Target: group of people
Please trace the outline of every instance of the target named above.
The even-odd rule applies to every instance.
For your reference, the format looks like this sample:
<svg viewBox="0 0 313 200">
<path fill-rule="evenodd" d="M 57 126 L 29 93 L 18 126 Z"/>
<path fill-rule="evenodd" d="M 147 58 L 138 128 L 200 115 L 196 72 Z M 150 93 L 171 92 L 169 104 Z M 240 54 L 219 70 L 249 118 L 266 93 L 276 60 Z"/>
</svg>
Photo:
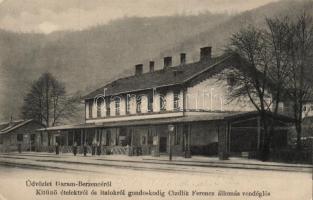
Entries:
<svg viewBox="0 0 313 200">
<path fill-rule="evenodd" d="M 101 155 L 101 151 L 102 152 L 100 143 L 97 143 L 93 142 L 91 146 L 91 155 L 93 156 L 97 154 L 99 156 Z M 77 155 L 78 149 L 77 142 L 74 142 L 74 143 L 72 147 L 72 151 L 75 157 Z M 87 156 L 88 150 L 88 145 L 85 143 L 83 146 L 83 152 L 84 156 Z M 56 143 L 55 147 L 55 151 L 58 156 L 60 149 L 58 148 L 60 148 L 58 143 Z"/>
</svg>

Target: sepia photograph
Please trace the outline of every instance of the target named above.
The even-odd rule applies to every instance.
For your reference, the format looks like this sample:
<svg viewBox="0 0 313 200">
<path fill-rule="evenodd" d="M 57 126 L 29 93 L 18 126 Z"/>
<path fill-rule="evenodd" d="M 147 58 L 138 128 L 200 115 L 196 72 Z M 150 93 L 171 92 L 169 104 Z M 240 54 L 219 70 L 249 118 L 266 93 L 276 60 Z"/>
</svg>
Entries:
<svg viewBox="0 0 313 200">
<path fill-rule="evenodd" d="M 191 200 L 313 200 L 313 0 L 70 0 L 0 0 L 0 200 L 104 200 L 147 200 L 152 199 Z"/>
</svg>

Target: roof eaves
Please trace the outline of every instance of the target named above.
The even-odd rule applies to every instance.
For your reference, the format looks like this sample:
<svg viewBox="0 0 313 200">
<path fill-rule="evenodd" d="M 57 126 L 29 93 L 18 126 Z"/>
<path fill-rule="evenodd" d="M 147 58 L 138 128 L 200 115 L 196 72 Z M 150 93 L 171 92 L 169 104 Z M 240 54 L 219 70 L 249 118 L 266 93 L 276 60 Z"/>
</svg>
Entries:
<svg viewBox="0 0 313 200">
<path fill-rule="evenodd" d="M 184 82 L 187 82 L 195 78 L 201 74 L 205 72 L 215 66 L 222 63 L 227 60 L 231 58 L 233 56 L 228 56 L 226 57 L 221 60 L 210 65 L 206 68 L 197 73 L 190 77 L 184 80 Z"/>
<path fill-rule="evenodd" d="M 156 87 L 150 88 L 152 87 L 140 89 L 135 90 L 131 90 L 118 93 L 114 93 L 107 96 L 113 96 L 129 93 L 134 92 L 138 92 L 142 91 L 149 90 L 156 88 L 160 88 L 172 86 L 175 86 L 183 84 L 185 82 L 180 82 L 182 83 L 177 83 L 171 84 L 161 85 Z M 85 100 L 89 100 L 95 98 L 93 97 L 88 97 L 90 98 L 85 98 Z"/>
<path fill-rule="evenodd" d="M 32 121 L 34 120 L 32 119 L 28 119 L 30 120 L 23 121 L 23 122 L 18 124 L 14 126 L 8 127 L 4 129 L 3 128 L 0 132 L 0 134 L 2 134 L 8 133 L 22 126 L 27 124 Z"/>
</svg>

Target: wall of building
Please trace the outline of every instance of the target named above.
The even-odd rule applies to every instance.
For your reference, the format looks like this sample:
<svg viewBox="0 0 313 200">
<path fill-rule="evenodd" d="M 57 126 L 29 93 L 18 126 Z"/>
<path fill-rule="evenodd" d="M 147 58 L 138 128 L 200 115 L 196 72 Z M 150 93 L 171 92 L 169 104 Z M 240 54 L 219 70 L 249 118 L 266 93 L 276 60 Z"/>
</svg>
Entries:
<svg viewBox="0 0 313 200">
<path fill-rule="evenodd" d="M 209 78 L 194 86 L 187 88 L 186 97 L 186 110 L 193 110 L 216 111 L 251 111 L 255 109 L 251 102 L 250 102 L 248 98 L 238 98 L 230 102 L 229 96 L 228 85 L 226 80 L 220 80 L 217 78 L 211 77 L 213 78 Z"/>
<path fill-rule="evenodd" d="M 147 93 L 134 94 L 122 95 L 110 98 L 110 114 L 108 117 L 106 114 L 106 106 L 101 106 L 101 112 L 100 116 L 97 116 L 97 110 L 96 101 L 89 100 L 85 102 L 86 123 L 93 123 L 107 121 L 106 119 L 114 117 L 114 121 L 122 119 L 124 117 L 140 115 L 146 115 L 151 112 L 148 108 L 148 93 L 152 91 L 147 91 Z M 157 91 L 153 91 L 153 112 L 150 113 L 154 115 L 149 118 L 158 118 L 164 116 L 158 116 L 158 114 L 162 115 L 163 113 L 168 112 L 175 112 L 174 107 L 174 93 L 171 89 L 166 92 L 161 94 Z M 115 101 L 116 97 L 120 99 L 120 113 L 118 117 L 116 114 Z M 183 94 L 182 89 L 179 93 L 178 105 L 181 110 L 183 107 Z M 137 106 L 136 99 L 139 95 L 141 98 L 141 111 L 142 112 L 138 113 L 136 108 Z M 160 100 L 162 97 L 166 103 L 165 109 L 161 113 L 160 104 Z M 126 107 L 126 101 L 129 101 L 130 108 L 128 109 L 129 113 L 126 113 L 127 108 Z M 92 112 L 92 114 L 89 113 L 90 109 Z M 92 109 L 88 108 L 92 105 Z M 170 117 L 169 115 L 164 117 Z"/>
</svg>

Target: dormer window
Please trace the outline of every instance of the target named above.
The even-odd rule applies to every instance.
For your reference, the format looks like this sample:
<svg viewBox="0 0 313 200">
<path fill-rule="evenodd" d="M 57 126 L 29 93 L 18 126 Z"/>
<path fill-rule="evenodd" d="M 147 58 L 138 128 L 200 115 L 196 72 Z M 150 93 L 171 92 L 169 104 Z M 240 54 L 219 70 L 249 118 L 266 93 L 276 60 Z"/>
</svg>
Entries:
<svg viewBox="0 0 313 200">
<path fill-rule="evenodd" d="M 232 87 L 234 86 L 236 82 L 235 78 L 235 74 L 233 73 L 229 73 L 227 76 L 227 84 Z"/>
</svg>

